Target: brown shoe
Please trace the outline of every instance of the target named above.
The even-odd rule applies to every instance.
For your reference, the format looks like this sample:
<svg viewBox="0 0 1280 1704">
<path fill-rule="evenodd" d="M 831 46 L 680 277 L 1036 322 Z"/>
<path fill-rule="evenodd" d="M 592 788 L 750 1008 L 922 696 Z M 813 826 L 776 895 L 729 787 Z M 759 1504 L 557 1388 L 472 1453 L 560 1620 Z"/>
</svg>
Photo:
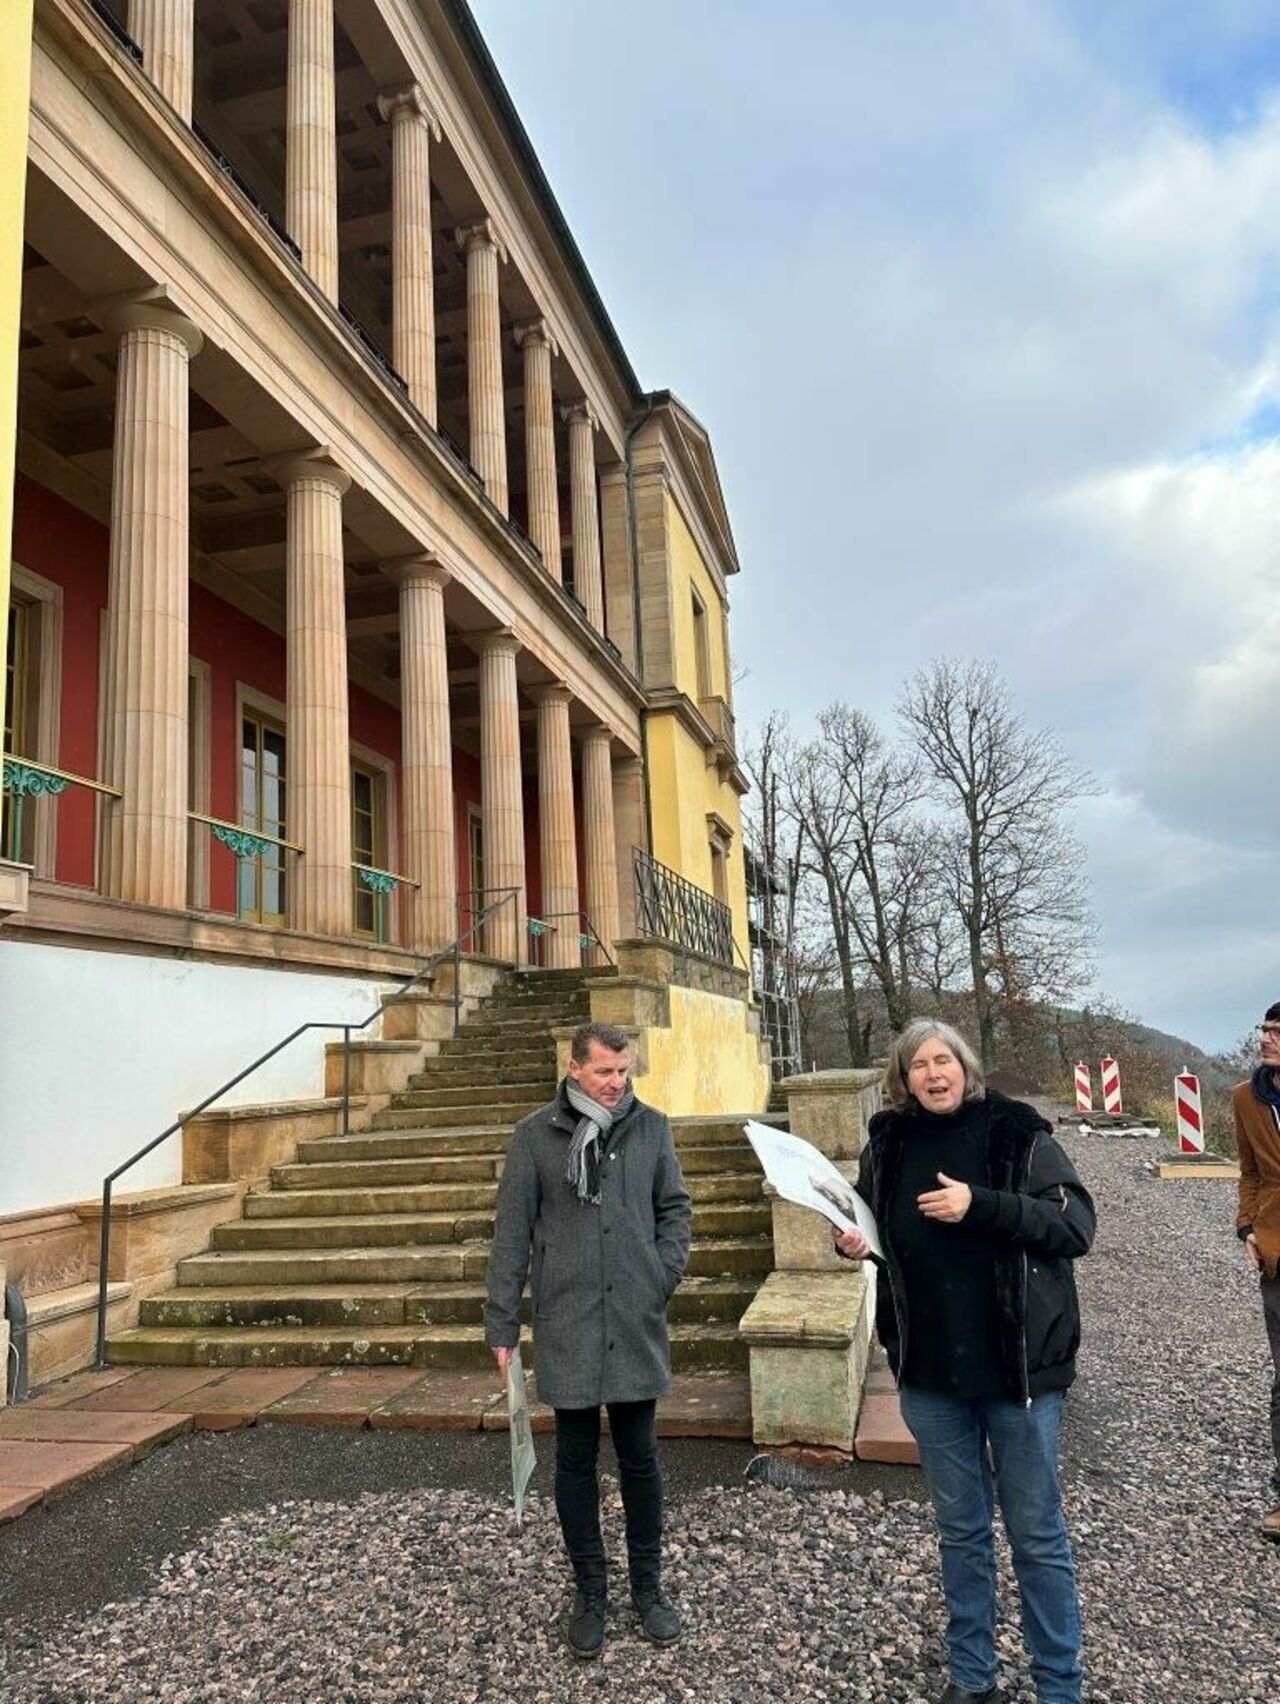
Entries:
<svg viewBox="0 0 1280 1704">
<path fill-rule="evenodd" d="M 1280 1543 L 1280 1504 L 1264 1514 L 1259 1526 L 1259 1532 L 1264 1538 L 1273 1542 Z"/>
</svg>

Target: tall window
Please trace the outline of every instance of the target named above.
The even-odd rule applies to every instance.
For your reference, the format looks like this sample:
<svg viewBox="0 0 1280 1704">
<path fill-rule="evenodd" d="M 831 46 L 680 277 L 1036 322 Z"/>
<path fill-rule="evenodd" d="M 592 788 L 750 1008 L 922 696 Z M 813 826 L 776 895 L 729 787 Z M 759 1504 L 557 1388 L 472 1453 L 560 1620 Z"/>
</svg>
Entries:
<svg viewBox="0 0 1280 1704">
<path fill-rule="evenodd" d="M 387 866 L 386 839 L 385 776 L 377 771 L 353 764 L 351 773 L 352 829 L 352 859 L 354 864 L 386 870 Z M 355 931 L 386 939 L 385 914 L 386 898 L 363 886 L 353 870 L 353 911 Z"/>
<path fill-rule="evenodd" d="M 284 729 L 263 717 L 245 715 L 242 722 L 241 825 L 283 839 L 287 837 L 287 795 L 286 742 Z M 278 926 L 284 924 L 287 908 L 285 854 L 281 847 L 271 847 L 256 858 L 239 860 L 239 917 Z"/>
<path fill-rule="evenodd" d="M 16 599 L 9 604 L 3 742 L 3 752 L 17 756 L 34 757 L 33 703 L 35 694 L 35 671 L 38 654 L 34 630 L 36 613 L 32 605 Z M 0 855 L 15 862 L 33 863 L 34 813 L 31 808 L 15 808 L 15 800 L 7 792 L 3 797 L 3 816 L 0 822 Z"/>
<path fill-rule="evenodd" d="M 697 695 L 699 700 L 710 697 L 713 692 L 709 642 L 707 610 L 695 589 L 691 594 L 696 671 Z"/>
<path fill-rule="evenodd" d="M 465 931 L 485 907 L 484 887 L 485 877 L 483 819 L 479 810 L 473 807 L 468 812 L 468 884 L 471 891 L 467 903 L 470 911 L 459 919 L 459 928 Z M 478 950 L 478 943 L 472 943 L 472 950 Z"/>
</svg>

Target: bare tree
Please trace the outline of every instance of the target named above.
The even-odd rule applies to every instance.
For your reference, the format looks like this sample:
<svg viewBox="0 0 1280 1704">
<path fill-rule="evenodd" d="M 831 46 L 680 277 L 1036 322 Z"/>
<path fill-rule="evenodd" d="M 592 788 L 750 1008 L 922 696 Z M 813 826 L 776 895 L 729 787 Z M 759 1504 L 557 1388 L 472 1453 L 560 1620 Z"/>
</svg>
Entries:
<svg viewBox="0 0 1280 1704">
<path fill-rule="evenodd" d="M 1092 930 L 1085 896 L 1082 850 L 1065 824 L 1070 805 L 1091 785 L 1085 773 L 1068 760 L 1051 734 L 1026 727 L 993 665 L 976 662 L 960 663 L 943 659 L 918 674 L 903 694 L 899 712 L 929 772 L 933 797 L 942 807 L 948 829 L 944 855 L 945 878 L 966 950 L 982 1058 L 988 1068 L 996 1061 L 998 1016 L 1003 1005 L 1015 1012 L 1030 1001 L 1064 997 L 1086 979 Z"/>
</svg>

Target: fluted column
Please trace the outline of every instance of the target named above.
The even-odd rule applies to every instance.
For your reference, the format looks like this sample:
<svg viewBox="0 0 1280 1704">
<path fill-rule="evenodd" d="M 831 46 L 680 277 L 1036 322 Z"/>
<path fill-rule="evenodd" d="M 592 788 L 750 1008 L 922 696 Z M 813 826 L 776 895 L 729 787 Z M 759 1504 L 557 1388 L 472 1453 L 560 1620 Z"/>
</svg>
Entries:
<svg viewBox="0 0 1280 1704">
<path fill-rule="evenodd" d="M 101 887 L 114 898 L 170 908 L 184 908 L 187 898 L 187 756 L 189 504 L 188 364 L 201 347 L 202 335 L 190 321 L 157 301 L 138 300 L 116 307 L 108 316 L 108 327 L 119 334 L 113 465 L 104 732 L 106 774 L 122 796 L 106 808 Z"/>
<path fill-rule="evenodd" d="M 610 951 L 619 935 L 619 911 L 613 785 L 610 750 L 610 733 L 606 727 L 596 726 L 585 731 L 582 742 L 582 805 L 584 821 L 586 912 L 600 939 Z"/>
<path fill-rule="evenodd" d="M 400 587 L 400 623 L 402 746 L 401 766 L 406 874 L 420 885 L 408 890 L 409 942 L 415 949 L 426 954 L 449 943 L 456 932 L 456 859 L 450 715 L 443 594 L 451 575 L 434 555 L 424 554 L 390 565 L 389 571 Z"/>
<path fill-rule="evenodd" d="M 337 301 L 339 272 L 333 0 L 290 0 L 288 34 L 286 165 L 286 218 L 289 232 L 301 249 L 303 265 L 329 299 Z"/>
<path fill-rule="evenodd" d="M 551 968 L 570 968 L 581 964 L 576 836 L 569 709 L 572 695 L 566 685 L 557 683 L 537 689 L 539 816 L 542 889 L 542 915 L 555 923 L 555 933 L 550 936 L 546 965 Z"/>
<path fill-rule="evenodd" d="M 407 383 L 409 398 L 432 425 L 436 425 L 436 359 L 432 232 L 430 198 L 430 146 L 433 135 L 439 141 L 441 133 L 419 85 L 414 84 L 379 97 L 379 111 L 392 127 L 393 238 L 392 243 L 393 300 L 392 323 L 394 365 Z"/>
<path fill-rule="evenodd" d="M 546 571 L 560 584 L 563 577 L 560 530 L 551 362 L 557 348 L 545 320 L 539 319 L 516 328 L 516 341 L 524 355 L 524 383 L 529 534 L 540 551 Z"/>
<path fill-rule="evenodd" d="M 190 122 L 192 110 L 194 48 L 194 0 L 129 0 L 127 29 L 142 50 L 144 69 L 159 91 L 185 121 Z"/>
<path fill-rule="evenodd" d="M 644 767 L 639 757 L 624 757 L 612 765 L 617 880 L 619 903 L 619 939 L 632 939 L 638 934 L 633 849 L 647 844 L 644 791 Z"/>
<path fill-rule="evenodd" d="M 287 492 L 287 677 L 288 737 L 287 800 L 288 838 L 304 848 L 294 864 L 292 924 L 301 931 L 320 935 L 349 935 L 352 925 L 350 761 L 341 500 L 351 481 L 328 457 L 318 454 L 289 461 L 279 470 Z"/>
<path fill-rule="evenodd" d="M 512 631 L 502 629 L 473 638 L 480 657 L 481 782 L 486 894 L 483 903 L 494 904 L 500 895 L 493 890 L 516 890 L 516 904 L 505 904 L 486 927 L 486 949 L 490 955 L 514 964 L 525 961 L 526 880 L 519 714 L 515 658 L 520 645 Z"/>
<path fill-rule="evenodd" d="M 491 222 L 485 219 L 458 232 L 458 239 L 466 257 L 468 329 L 468 389 L 470 432 L 469 459 L 484 480 L 488 496 L 505 515 L 509 507 L 498 272 L 501 249 Z"/>
<path fill-rule="evenodd" d="M 598 421 L 587 403 L 581 400 L 562 411 L 569 431 L 574 583 L 575 594 L 584 607 L 590 622 L 599 631 L 604 632 L 604 605 L 600 539 L 599 507 L 594 448 L 594 436 Z"/>
</svg>

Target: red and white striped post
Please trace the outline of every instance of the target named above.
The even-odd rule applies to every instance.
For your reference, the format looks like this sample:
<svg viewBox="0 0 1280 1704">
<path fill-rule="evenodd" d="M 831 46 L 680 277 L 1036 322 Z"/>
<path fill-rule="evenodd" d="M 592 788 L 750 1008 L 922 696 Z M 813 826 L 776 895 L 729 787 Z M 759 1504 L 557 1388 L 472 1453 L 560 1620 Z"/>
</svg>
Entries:
<svg viewBox="0 0 1280 1704">
<path fill-rule="evenodd" d="M 1080 1113 L 1088 1113 L 1094 1110 L 1091 1070 L 1086 1062 L 1080 1060 L 1075 1067 L 1076 1110 Z"/>
<path fill-rule="evenodd" d="M 1181 1153 L 1204 1153 L 1203 1111 L 1199 1079 L 1195 1074 L 1184 1072 L 1175 1077 L 1174 1091 L 1178 1139 Z"/>
<path fill-rule="evenodd" d="M 1123 1110 L 1119 1067 L 1115 1058 L 1105 1057 L 1101 1060 L 1101 1075 L 1104 1110 L 1109 1114 L 1121 1114 Z"/>
</svg>

